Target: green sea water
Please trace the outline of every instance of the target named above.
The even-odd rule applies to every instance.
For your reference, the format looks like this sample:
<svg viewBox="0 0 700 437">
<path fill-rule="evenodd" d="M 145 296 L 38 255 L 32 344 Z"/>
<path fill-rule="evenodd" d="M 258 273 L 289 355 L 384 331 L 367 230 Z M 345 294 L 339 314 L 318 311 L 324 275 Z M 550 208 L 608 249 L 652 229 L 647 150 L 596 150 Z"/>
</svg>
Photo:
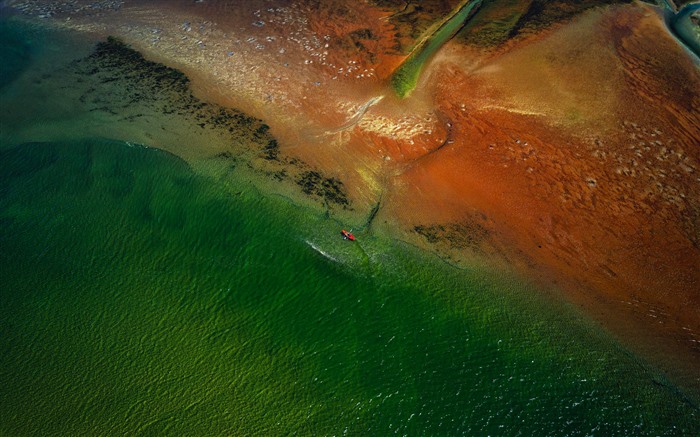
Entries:
<svg viewBox="0 0 700 437">
<path fill-rule="evenodd" d="M 33 55 L 0 89 L 3 108 L 0 118 L 0 314 L 0 435 L 317 435 L 697 435 L 700 431 L 699 408 L 659 374 L 566 304 L 544 299 L 533 287 L 508 275 L 475 269 L 458 270 L 408 245 L 366 232 L 355 244 L 339 238 L 341 224 L 322 212 L 299 206 L 252 183 L 245 166 L 205 160 L 194 166 L 169 153 L 129 141 L 137 127 L 148 130 L 150 124 L 115 124 L 111 137 L 88 135 L 105 117 L 66 103 L 60 117 L 45 108 L 72 98 L 71 90 L 58 88 L 39 103 L 23 97 L 38 93 L 21 80 L 42 67 L 40 57 L 53 57 L 62 43 L 55 38 L 25 37 L 27 30 L 13 25 L 6 41 L 21 41 Z M 151 126 L 154 142 L 168 139 Z"/>
</svg>

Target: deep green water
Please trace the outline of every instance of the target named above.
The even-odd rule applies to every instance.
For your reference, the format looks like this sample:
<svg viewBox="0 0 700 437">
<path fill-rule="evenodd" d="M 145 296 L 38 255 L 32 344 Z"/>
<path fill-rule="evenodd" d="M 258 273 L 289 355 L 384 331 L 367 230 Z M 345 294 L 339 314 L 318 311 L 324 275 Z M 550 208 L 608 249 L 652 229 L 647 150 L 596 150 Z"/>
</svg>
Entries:
<svg viewBox="0 0 700 437">
<path fill-rule="evenodd" d="M 207 171 L 196 170 L 172 154 L 122 141 L 115 127 L 113 139 L 82 136 L 72 123 L 84 122 L 83 114 L 62 120 L 66 130 L 53 133 L 62 140 L 47 141 L 50 130 L 41 130 L 41 142 L 14 141 L 32 134 L 31 126 L 45 124 L 44 101 L 37 105 L 36 117 L 27 117 L 21 136 L 13 111 L 1 111 L 0 186 L 0 435 L 94 435 L 109 434 L 234 435 L 325 434 L 378 435 L 697 435 L 700 431 L 699 410 L 667 381 L 567 305 L 547 300 L 526 284 L 491 271 L 457 270 L 408 246 L 366 233 L 355 245 L 338 236 L 339 222 L 256 189 L 242 173 L 217 173 L 217 162 Z M 2 105 L 29 105 L 16 81 L 0 90 Z M 28 75 L 37 64 L 29 63 L 17 70 Z M 55 98 L 67 99 L 58 88 Z"/>
</svg>

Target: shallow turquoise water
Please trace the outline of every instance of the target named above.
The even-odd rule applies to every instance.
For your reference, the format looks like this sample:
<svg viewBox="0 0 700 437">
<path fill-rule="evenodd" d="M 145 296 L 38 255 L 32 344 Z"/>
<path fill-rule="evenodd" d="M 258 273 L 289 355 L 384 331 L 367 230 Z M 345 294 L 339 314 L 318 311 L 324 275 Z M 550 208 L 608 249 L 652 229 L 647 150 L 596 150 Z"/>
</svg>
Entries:
<svg viewBox="0 0 700 437">
<path fill-rule="evenodd" d="M 457 270 L 408 246 L 366 234 L 356 245 L 343 241 L 338 234 L 339 224 L 321 214 L 294 206 L 286 200 L 260 192 L 236 172 L 222 179 L 195 171 L 174 155 L 124 141 L 73 135 L 72 139 L 14 144 L 9 138 L 0 145 L 0 394 L 2 435 L 149 434 L 208 435 L 344 434 L 503 435 L 696 435 L 700 430 L 699 410 L 680 392 L 568 306 L 540 298 L 536 290 L 505 275 L 473 270 Z M 42 123 L 40 116 L 25 123 Z"/>
<path fill-rule="evenodd" d="M 10 83 L 30 64 L 31 56 L 30 46 L 22 37 L 18 29 L 13 29 L 14 26 L 4 23 L 0 28 L 0 39 L 3 43 L 0 47 L 0 57 L 3 61 L 0 71 L 0 88 Z"/>
<path fill-rule="evenodd" d="M 670 16 L 667 19 L 672 32 L 677 35 L 690 52 L 694 54 L 696 60 L 700 59 L 700 25 L 692 20 L 692 16 L 697 15 L 700 10 L 700 3 L 689 3 L 680 9 L 678 13 L 674 15 L 670 15 L 670 11 L 666 11 Z"/>
</svg>

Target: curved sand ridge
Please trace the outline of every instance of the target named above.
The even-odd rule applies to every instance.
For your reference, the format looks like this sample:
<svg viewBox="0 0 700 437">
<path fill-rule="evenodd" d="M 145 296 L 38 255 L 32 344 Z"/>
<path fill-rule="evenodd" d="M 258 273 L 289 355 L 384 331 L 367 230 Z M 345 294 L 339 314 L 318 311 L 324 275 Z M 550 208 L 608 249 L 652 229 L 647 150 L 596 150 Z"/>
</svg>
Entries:
<svg viewBox="0 0 700 437">
<path fill-rule="evenodd" d="M 650 7 L 637 4 L 594 10 L 571 22 L 490 52 L 448 43 L 426 69 L 411 97 L 403 102 L 390 95 L 361 111 L 365 102 L 384 94 L 391 70 L 400 62 L 387 12 L 363 3 L 342 6 L 353 12 L 338 22 L 331 21 L 339 4 L 324 2 L 316 10 L 303 3 L 276 6 L 269 2 L 168 3 L 168 8 L 144 2 L 124 2 L 121 9 L 96 16 L 55 14 L 55 21 L 78 29 L 118 35 L 154 59 L 181 69 L 191 76 L 196 94 L 263 119 L 278 142 L 280 153 L 326 170 L 346 186 L 353 209 L 336 213 L 361 225 L 378 203 L 374 228 L 438 252 L 454 263 L 482 261 L 516 267 L 542 283 L 560 288 L 631 346 L 689 387 L 700 388 L 697 365 L 700 354 L 700 275 L 699 200 L 700 77 L 697 69 L 664 29 L 659 15 Z"/>
</svg>

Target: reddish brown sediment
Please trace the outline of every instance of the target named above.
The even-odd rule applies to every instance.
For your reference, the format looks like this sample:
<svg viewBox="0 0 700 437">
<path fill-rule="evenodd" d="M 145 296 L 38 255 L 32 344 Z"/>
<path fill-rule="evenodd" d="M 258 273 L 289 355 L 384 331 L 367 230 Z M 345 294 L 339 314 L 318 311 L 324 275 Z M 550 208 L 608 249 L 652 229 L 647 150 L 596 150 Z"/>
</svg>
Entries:
<svg viewBox="0 0 700 437">
<path fill-rule="evenodd" d="M 517 270 L 553 292 L 562 292 L 631 347 L 686 386 L 700 393 L 700 197 L 700 72 L 666 30 L 658 14 L 649 6 L 635 4 L 592 10 L 568 23 L 512 41 L 493 51 L 451 42 L 434 57 L 409 100 L 397 100 L 386 83 L 391 72 L 402 60 L 396 50 L 396 30 L 386 18 L 390 12 L 359 2 L 257 2 L 151 3 L 132 1 L 106 19 L 74 16 L 67 26 L 121 37 L 152 58 L 187 72 L 198 95 L 242 110 L 264 120 L 280 143 L 280 153 L 325 170 L 345 184 L 353 207 L 336 213 L 361 226 L 381 199 L 376 229 L 441 254 L 454 263 L 484 262 Z M 339 5 L 351 12 L 335 19 Z"/>
<path fill-rule="evenodd" d="M 535 44 L 526 44 L 482 67 L 488 74 L 468 74 L 451 58 L 460 58 L 458 49 L 434 69 L 435 105 L 454 124 L 456 142 L 427 157 L 398 177 L 397 185 L 417 188 L 398 193 L 393 213 L 408 228 L 420 224 L 473 221 L 473 209 L 484 213 L 491 231 L 483 244 L 513 265 L 548 284 L 556 283 L 595 317 L 672 374 L 697 388 L 700 351 L 700 237 L 699 214 L 700 186 L 698 176 L 700 125 L 700 81 L 696 70 L 646 7 L 634 6 L 594 14 Z M 554 46 L 565 59 L 549 57 Z M 460 103 L 453 96 L 471 96 Z M 585 41 L 577 44 L 570 31 Z M 566 60 L 567 50 L 574 51 Z"/>
</svg>

